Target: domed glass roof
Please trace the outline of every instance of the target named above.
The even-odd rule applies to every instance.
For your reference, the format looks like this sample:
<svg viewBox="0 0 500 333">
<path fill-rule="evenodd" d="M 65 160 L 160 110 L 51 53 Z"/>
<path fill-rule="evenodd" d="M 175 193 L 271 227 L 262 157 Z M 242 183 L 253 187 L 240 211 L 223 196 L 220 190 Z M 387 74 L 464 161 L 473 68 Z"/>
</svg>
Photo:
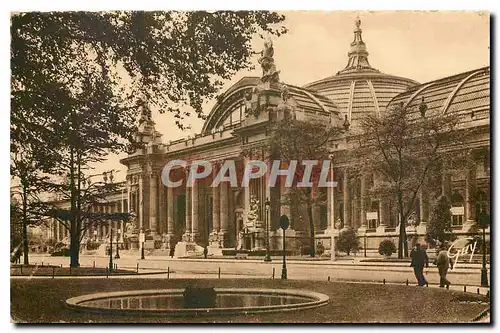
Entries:
<svg viewBox="0 0 500 333">
<path fill-rule="evenodd" d="M 383 73 L 371 66 L 368 60 L 368 54 L 366 45 L 362 38 L 361 21 L 358 17 L 355 22 L 354 37 L 348 56 L 348 62 L 345 68 L 334 75 L 306 85 L 305 88 L 322 94 L 332 99 L 337 105 L 342 113 L 346 114 L 350 123 L 355 127 L 357 122 L 364 114 L 374 112 L 378 114 L 383 111 L 394 97 L 419 83 L 413 80 L 388 74 Z"/>
</svg>

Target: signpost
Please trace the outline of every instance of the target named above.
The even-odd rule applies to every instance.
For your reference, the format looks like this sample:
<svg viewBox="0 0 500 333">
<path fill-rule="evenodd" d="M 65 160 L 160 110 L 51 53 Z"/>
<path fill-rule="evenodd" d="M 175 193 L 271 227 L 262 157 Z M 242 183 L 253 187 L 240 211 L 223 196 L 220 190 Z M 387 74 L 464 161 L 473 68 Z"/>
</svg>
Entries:
<svg viewBox="0 0 500 333">
<path fill-rule="evenodd" d="M 286 257 L 286 249 L 285 245 L 286 235 L 285 236 L 286 230 L 289 226 L 289 219 L 287 215 L 282 215 L 280 218 L 280 225 L 283 231 L 283 262 L 281 279 L 287 279 Z"/>
</svg>

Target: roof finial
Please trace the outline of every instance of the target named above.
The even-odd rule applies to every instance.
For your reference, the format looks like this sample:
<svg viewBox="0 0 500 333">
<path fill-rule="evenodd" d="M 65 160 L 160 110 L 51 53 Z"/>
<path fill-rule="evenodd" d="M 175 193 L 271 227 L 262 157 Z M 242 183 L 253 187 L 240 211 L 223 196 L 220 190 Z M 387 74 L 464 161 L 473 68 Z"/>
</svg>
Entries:
<svg viewBox="0 0 500 333">
<path fill-rule="evenodd" d="M 357 28 L 360 28 L 361 22 L 359 15 L 358 13 L 355 21 L 355 24 Z"/>
<path fill-rule="evenodd" d="M 365 43 L 363 41 L 362 37 L 361 22 L 360 18 L 358 14 L 355 20 L 354 39 L 351 43 L 350 51 L 348 54 L 349 58 L 348 63 L 344 70 L 343 70 L 338 73 L 345 73 L 362 70 L 377 71 L 377 70 L 371 67 L 368 61 L 368 54 Z"/>
</svg>

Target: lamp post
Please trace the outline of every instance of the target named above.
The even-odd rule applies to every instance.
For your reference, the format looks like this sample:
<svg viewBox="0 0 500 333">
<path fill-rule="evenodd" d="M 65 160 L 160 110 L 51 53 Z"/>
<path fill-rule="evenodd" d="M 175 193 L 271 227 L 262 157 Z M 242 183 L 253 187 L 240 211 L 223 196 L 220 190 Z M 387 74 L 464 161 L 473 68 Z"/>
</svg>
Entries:
<svg viewBox="0 0 500 333">
<path fill-rule="evenodd" d="M 478 220 L 479 224 L 482 229 L 482 257 L 481 280 L 481 286 L 484 287 L 488 287 L 488 280 L 486 264 L 486 243 L 485 230 L 488 226 L 489 222 L 489 216 L 484 210 L 482 206 L 479 215 Z"/>
<path fill-rule="evenodd" d="M 269 215 L 270 203 L 269 199 L 266 199 L 265 204 L 265 217 L 266 239 L 266 252 L 264 260 L 265 262 L 269 262 L 272 260 L 270 255 L 269 242 Z"/>
<path fill-rule="evenodd" d="M 120 259 L 119 250 L 119 243 L 120 231 L 118 228 L 117 233 L 117 237 L 116 248 L 116 252 L 115 259 Z"/>
<path fill-rule="evenodd" d="M 110 228 L 110 241 L 109 258 L 109 272 L 112 272 L 113 270 L 113 248 L 112 244 L 113 238 L 113 228 Z"/>
<path fill-rule="evenodd" d="M 364 238 L 364 257 L 367 257 L 366 246 L 367 248 L 367 238 L 366 231 L 365 229 Z"/>
</svg>

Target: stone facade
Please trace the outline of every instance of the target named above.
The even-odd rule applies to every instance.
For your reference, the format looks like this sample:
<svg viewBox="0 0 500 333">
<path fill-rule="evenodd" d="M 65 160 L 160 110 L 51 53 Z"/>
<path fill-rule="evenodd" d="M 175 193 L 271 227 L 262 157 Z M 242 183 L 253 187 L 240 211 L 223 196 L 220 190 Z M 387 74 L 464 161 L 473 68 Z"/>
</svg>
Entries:
<svg viewBox="0 0 500 333">
<path fill-rule="evenodd" d="M 268 237 L 271 249 L 280 249 L 282 232 L 278 225 L 279 215 L 284 214 L 290 215 L 291 227 L 287 232 L 288 247 L 297 251 L 309 244 L 309 226 L 308 215 L 303 206 L 291 207 L 282 203 L 280 198 L 287 189 L 283 186 L 268 188 L 266 177 L 251 180 L 248 187 L 230 187 L 226 181 L 214 188 L 210 185 L 222 161 L 233 160 L 238 173 L 242 174 L 249 160 L 242 152 L 250 152 L 253 158 L 263 157 L 263 145 L 266 141 L 269 122 L 290 117 L 298 119 L 318 119 L 351 128 L 344 137 L 335 143 L 331 150 L 341 153 L 349 149 L 351 136 L 356 135 L 357 123 L 362 115 L 371 112 L 381 114 L 392 105 L 402 103 L 421 112 L 455 112 L 465 116 L 462 128 L 472 133 L 468 142 L 459 148 L 470 151 L 470 161 L 460 170 L 444 169 L 440 184 L 427 183 L 421 190 L 415 207 L 414 224 L 407 226 L 407 233 L 415 240 L 423 240 L 431 208 L 436 199 L 436 191 L 446 194 L 453 202 L 453 227 L 455 234 L 464 235 L 475 221 L 475 210 L 480 201 L 489 203 L 490 190 L 489 145 L 489 112 L 490 108 L 489 67 L 422 84 L 412 80 L 382 73 L 369 65 L 367 48 L 362 38 L 359 19 L 355 28 L 347 66 L 335 75 L 309 84 L 302 88 L 280 82 L 273 56 L 272 43 L 266 42 L 260 62 L 263 68 L 262 78 L 246 77 L 227 90 L 212 109 L 200 134 L 176 141 L 163 142 L 145 105 L 136 138 L 145 145 L 121 161 L 128 169 L 124 197 L 110 203 L 110 208 L 136 212 L 138 228 L 144 229 L 155 248 L 169 248 L 181 241 L 209 247 L 210 252 L 217 253 L 226 248 L 254 250 L 263 248 Z M 331 238 L 347 227 L 353 227 L 367 243 L 368 248 L 375 249 L 384 238 L 397 239 L 398 229 L 394 197 L 370 197 L 370 188 L 382 180 L 378 175 L 364 174 L 355 178 L 349 177 L 349 161 L 336 160 L 333 167 L 338 187 L 326 189 L 327 204 L 313 208 L 315 238 L 329 248 Z M 215 166 L 214 174 L 203 181 L 196 181 L 192 187 L 186 187 L 187 178 L 184 168 L 173 169 L 171 179 L 182 179 L 184 185 L 177 188 L 165 187 L 162 182 L 162 169 L 170 161 L 176 159 L 189 161 L 204 160 Z M 106 235 L 106 230 L 98 230 L 98 236 Z"/>
</svg>

